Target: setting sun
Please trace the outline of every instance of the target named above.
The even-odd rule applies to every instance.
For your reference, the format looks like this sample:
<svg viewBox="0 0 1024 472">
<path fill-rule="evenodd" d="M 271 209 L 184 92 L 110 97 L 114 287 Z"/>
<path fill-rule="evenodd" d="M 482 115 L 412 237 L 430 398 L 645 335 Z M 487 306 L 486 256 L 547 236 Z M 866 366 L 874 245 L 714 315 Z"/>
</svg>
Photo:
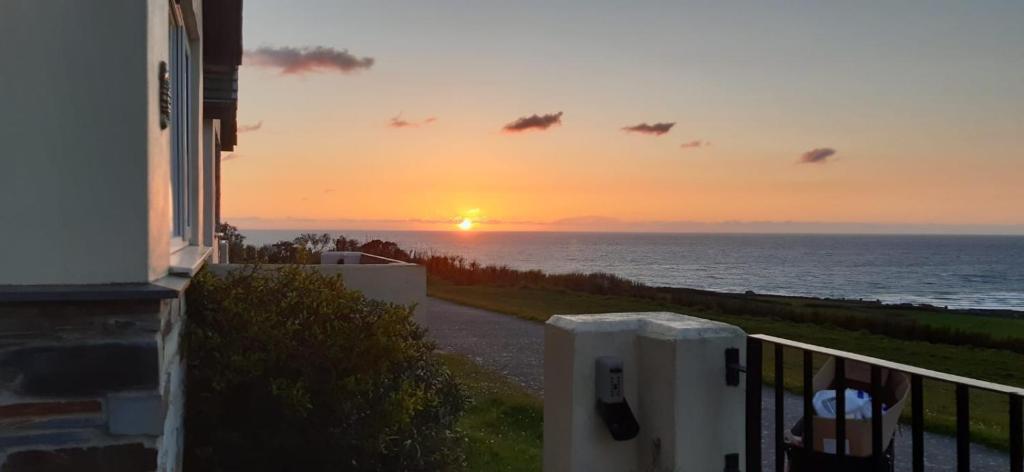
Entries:
<svg viewBox="0 0 1024 472">
<path fill-rule="evenodd" d="M 460 230 L 465 231 L 471 230 L 473 227 L 473 221 L 469 218 L 463 218 L 461 222 L 457 224 L 457 226 Z"/>
</svg>

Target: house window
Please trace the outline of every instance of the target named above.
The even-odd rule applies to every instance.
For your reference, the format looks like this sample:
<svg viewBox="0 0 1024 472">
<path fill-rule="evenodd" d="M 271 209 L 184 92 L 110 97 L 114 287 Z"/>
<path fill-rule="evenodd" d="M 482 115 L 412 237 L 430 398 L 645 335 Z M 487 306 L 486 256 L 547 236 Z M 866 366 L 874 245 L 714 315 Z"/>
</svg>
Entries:
<svg viewBox="0 0 1024 472">
<path fill-rule="evenodd" d="M 191 185 L 190 164 L 194 151 L 191 140 L 193 124 L 192 96 L 193 70 L 189 39 L 185 28 L 175 24 L 172 20 L 170 30 L 169 70 L 171 79 L 172 100 L 170 130 L 171 227 L 172 241 L 178 245 L 186 244 L 190 237 L 193 216 L 190 210 L 190 190 Z"/>
</svg>

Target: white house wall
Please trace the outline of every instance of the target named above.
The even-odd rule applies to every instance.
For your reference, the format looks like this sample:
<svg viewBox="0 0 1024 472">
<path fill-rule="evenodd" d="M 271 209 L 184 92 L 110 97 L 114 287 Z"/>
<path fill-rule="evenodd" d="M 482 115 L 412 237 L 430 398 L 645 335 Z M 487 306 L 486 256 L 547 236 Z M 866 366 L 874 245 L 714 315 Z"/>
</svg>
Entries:
<svg viewBox="0 0 1024 472">
<path fill-rule="evenodd" d="M 148 66 L 145 17 L 149 4 L 133 0 L 111 0 L 100 9 L 95 2 L 7 0 L 0 2 L 0 56 L 5 58 L 0 85 L 5 100 L 0 110 L 0 138 L 3 170 L 0 174 L 0 284 L 48 284 L 148 280 L 147 181 L 147 85 Z"/>
<path fill-rule="evenodd" d="M 218 251 L 214 241 L 214 237 L 216 222 L 215 210 L 217 185 L 216 164 L 220 154 L 219 148 L 220 120 L 204 119 L 202 133 L 202 179 L 196 179 L 201 181 L 202 187 L 201 194 L 204 200 L 198 220 L 202 221 L 199 237 L 203 245 L 214 245 L 214 251 Z M 218 260 L 216 256 L 212 260 Z"/>
<path fill-rule="evenodd" d="M 170 128 L 160 129 L 159 96 L 159 62 L 169 62 L 169 2 L 161 0 L 144 0 L 146 7 L 147 30 L 145 38 L 147 57 L 145 68 L 145 92 L 142 99 L 145 104 L 147 173 L 148 186 L 146 197 L 148 204 L 147 251 L 143 263 L 147 269 L 147 280 L 155 280 L 167 274 L 170 248 L 171 203 L 170 186 Z"/>
<path fill-rule="evenodd" d="M 153 281 L 167 275 L 170 245 L 170 130 L 159 128 L 159 62 L 168 60 L 169 1 L 165 0 L 42 1 L 34 0 L 5 0 L 0 3 L 0 57 L 6 58 L 0 82 L 4 100 L 0 110 L 0 261 L 0 285 L 129 283 Z M 201 112 L 201 52 L 195 54 L 193 138 L 195 155 L 192 201 L 197 205 L 212 205 L 212 199 L 198 196 L 204 186 L 203 143 Z M 212 233 L 205 209 L 194 207 L 193 243 L 211 245 L 203 236 Z M 203 48 L 194 42 L 196 52 Z"/>
</svg>

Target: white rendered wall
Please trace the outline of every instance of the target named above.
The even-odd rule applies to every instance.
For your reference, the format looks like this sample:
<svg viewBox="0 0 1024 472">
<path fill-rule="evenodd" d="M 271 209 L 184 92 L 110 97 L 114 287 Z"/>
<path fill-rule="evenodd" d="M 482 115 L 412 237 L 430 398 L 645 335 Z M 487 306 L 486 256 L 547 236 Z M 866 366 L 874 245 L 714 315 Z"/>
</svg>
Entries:
<svg viewBox="0 0 1024 472">
<path fill-rule="evenodd" d="M 727 386 L 725 382 L 725 348 L 737 348 L 744 353 L 746 336 L 742 330 L 733 326 L 673 313 L 620 313 L 597 315 L 555 315 L 546 324 L 544 378 L 544 470 L 548 472 L 693 471 L 715 471 L 725 469 L 725 454 L 738 453 L 743 464 L 745 415 L 745 381 L 738 386 Z M 602 356 L 620 357 L 624 364 L 625 396 L 639 424 L 639 436 L 629 441 L 614 441 L 597 413 L 594 382 L 595 360 Z"/>
<path fill-rule="evenodd" d="M 78 284 L 148 282 L 167 275 L 169 255 L 170 209 L 169 129 L 160 130 L 158 110 L 158 63 L 168 60 L 169 5 L 167 0 L 106 0 L 102 2 L 73 0 L 3 0 L 0 4 L 0 57 L 6 58 L 0 77 L 3 102 L 0 106 L 0 257 L 0 284 Z M 202 67 L 197 65 L 195 89 L 200 89 Z"/>
<path fill-rule="evenodd" d="M 354 265 L 336 264 L 322 265 L 310 264 L 302 267 L 328 275 L 340 274 L 346 287 L 362 292 L 367 298 L 404 305 L 416 304 L 420 308 L 426 298 L 426 272 L 423 266 L 407 263 L 396 264 L 364 264 Z M 221 275 L 230 271 L 243 269 L 247 266 L 243 264 L 209 264 L 208 268 L 215 274 Z M 279 264 L 262 264 L 260 267 L 266 270 L 274 270 L 283 266 Z"/>
<path fill-rule="evenodd" d="M 147 9 L 145 42 L 146 52 L 144 101 L 145 105 L 146 140 L 146 167 L 147 189 L 146 196 L 148 221 L 147 238 L 147 251 L 144 263 L 147 269 L 146 279 L 155 280 L 167 275 L 169 262 L 171 219 L 170 170 L 170 142 L 171 128 L 161 129 L 159 123 L 159 65 L 161 61 L 169 62 L 169 3 L 161 0 L 143 0 Z"/>
<path fill-rule="evenodd" d="M 218 260 L 217 256 L 218 246 L 215 242 L 216 220 L 215 210 L 217 185 L 216 170 L 216 164 L 219 154 L 219 148 L 220 120 L 204 119 L 202 133 L 202 185 L 201 194 L 204 202 L 201 206 L 201 219 L 197 218 L 197 221 L 201 220 L 198 244 L 204 246 L 211 246 L 215 252 L 212 260 Z"/>
<path fill-rule="evenodd" d="M 336 264 L 353 265 L 360 264 L 363 256 L 363 252 L 353 251 L 328 251 L 321 254 L 320 259 L 320 265 L 332 265 Z"/>
<path fill-rule="evenodd" d="M 100 8 L 95 2 L 63 1 L 7 0 L 0 2 L 0 57 L 6 58 L 0 78 L 3 102 L 0 108 L 0 152 L 3 166 L 0 178 L 0 284 L 30 284 L 135 281 L 148 280 L 147 175 L 147 103 L 146 1 L 114 0 Z"/>
<path fill-rule="evenodd" d="M 347 288 L 361 291 L 367 298 L 405 305 L 413 304 L 422 305 L 426 297 L 426 273 L 424 267 L 416 264 L 372 264 L 346 265 L 314 265 L 321 273 L 330 275 L 341 274 L 344 283 Z"/>
</svg>

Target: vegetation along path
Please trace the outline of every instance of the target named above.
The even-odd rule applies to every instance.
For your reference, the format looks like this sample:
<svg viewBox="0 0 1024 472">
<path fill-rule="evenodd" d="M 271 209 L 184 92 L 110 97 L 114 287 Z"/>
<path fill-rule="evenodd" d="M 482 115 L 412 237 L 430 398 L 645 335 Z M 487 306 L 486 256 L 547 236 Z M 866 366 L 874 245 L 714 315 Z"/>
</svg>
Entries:
<svg viewBox="0 0 1024 472">
<path fill-rule="evenodd" d="M 543 324 L 429 297 L 415 319 L 428 330 L 429 334 L 441 350 L 469 357 L 485 368 L 502 373 L 538 396 L 543 395 Z M 925 444 L 927 471 L 955 471 L 955 442 L 953 438 L 925 432 Z M 977 444 L 972 444 L 972 471 L 1008 471 L 1008 456 L 1002 452 Z M 763 452 L 765 470 L 769 470 L 774 461 L 773 434 L 773 395 L 769 387 L 765 387 L 764 397 Z M 911 443 L 908 427 L 903 429 L 897 436 L 897 470 L 910 470 Z M 802 407 L 800 397 L 787 392 L 785 408 L 788 424 L 794 424 Z"/>
</svg>

